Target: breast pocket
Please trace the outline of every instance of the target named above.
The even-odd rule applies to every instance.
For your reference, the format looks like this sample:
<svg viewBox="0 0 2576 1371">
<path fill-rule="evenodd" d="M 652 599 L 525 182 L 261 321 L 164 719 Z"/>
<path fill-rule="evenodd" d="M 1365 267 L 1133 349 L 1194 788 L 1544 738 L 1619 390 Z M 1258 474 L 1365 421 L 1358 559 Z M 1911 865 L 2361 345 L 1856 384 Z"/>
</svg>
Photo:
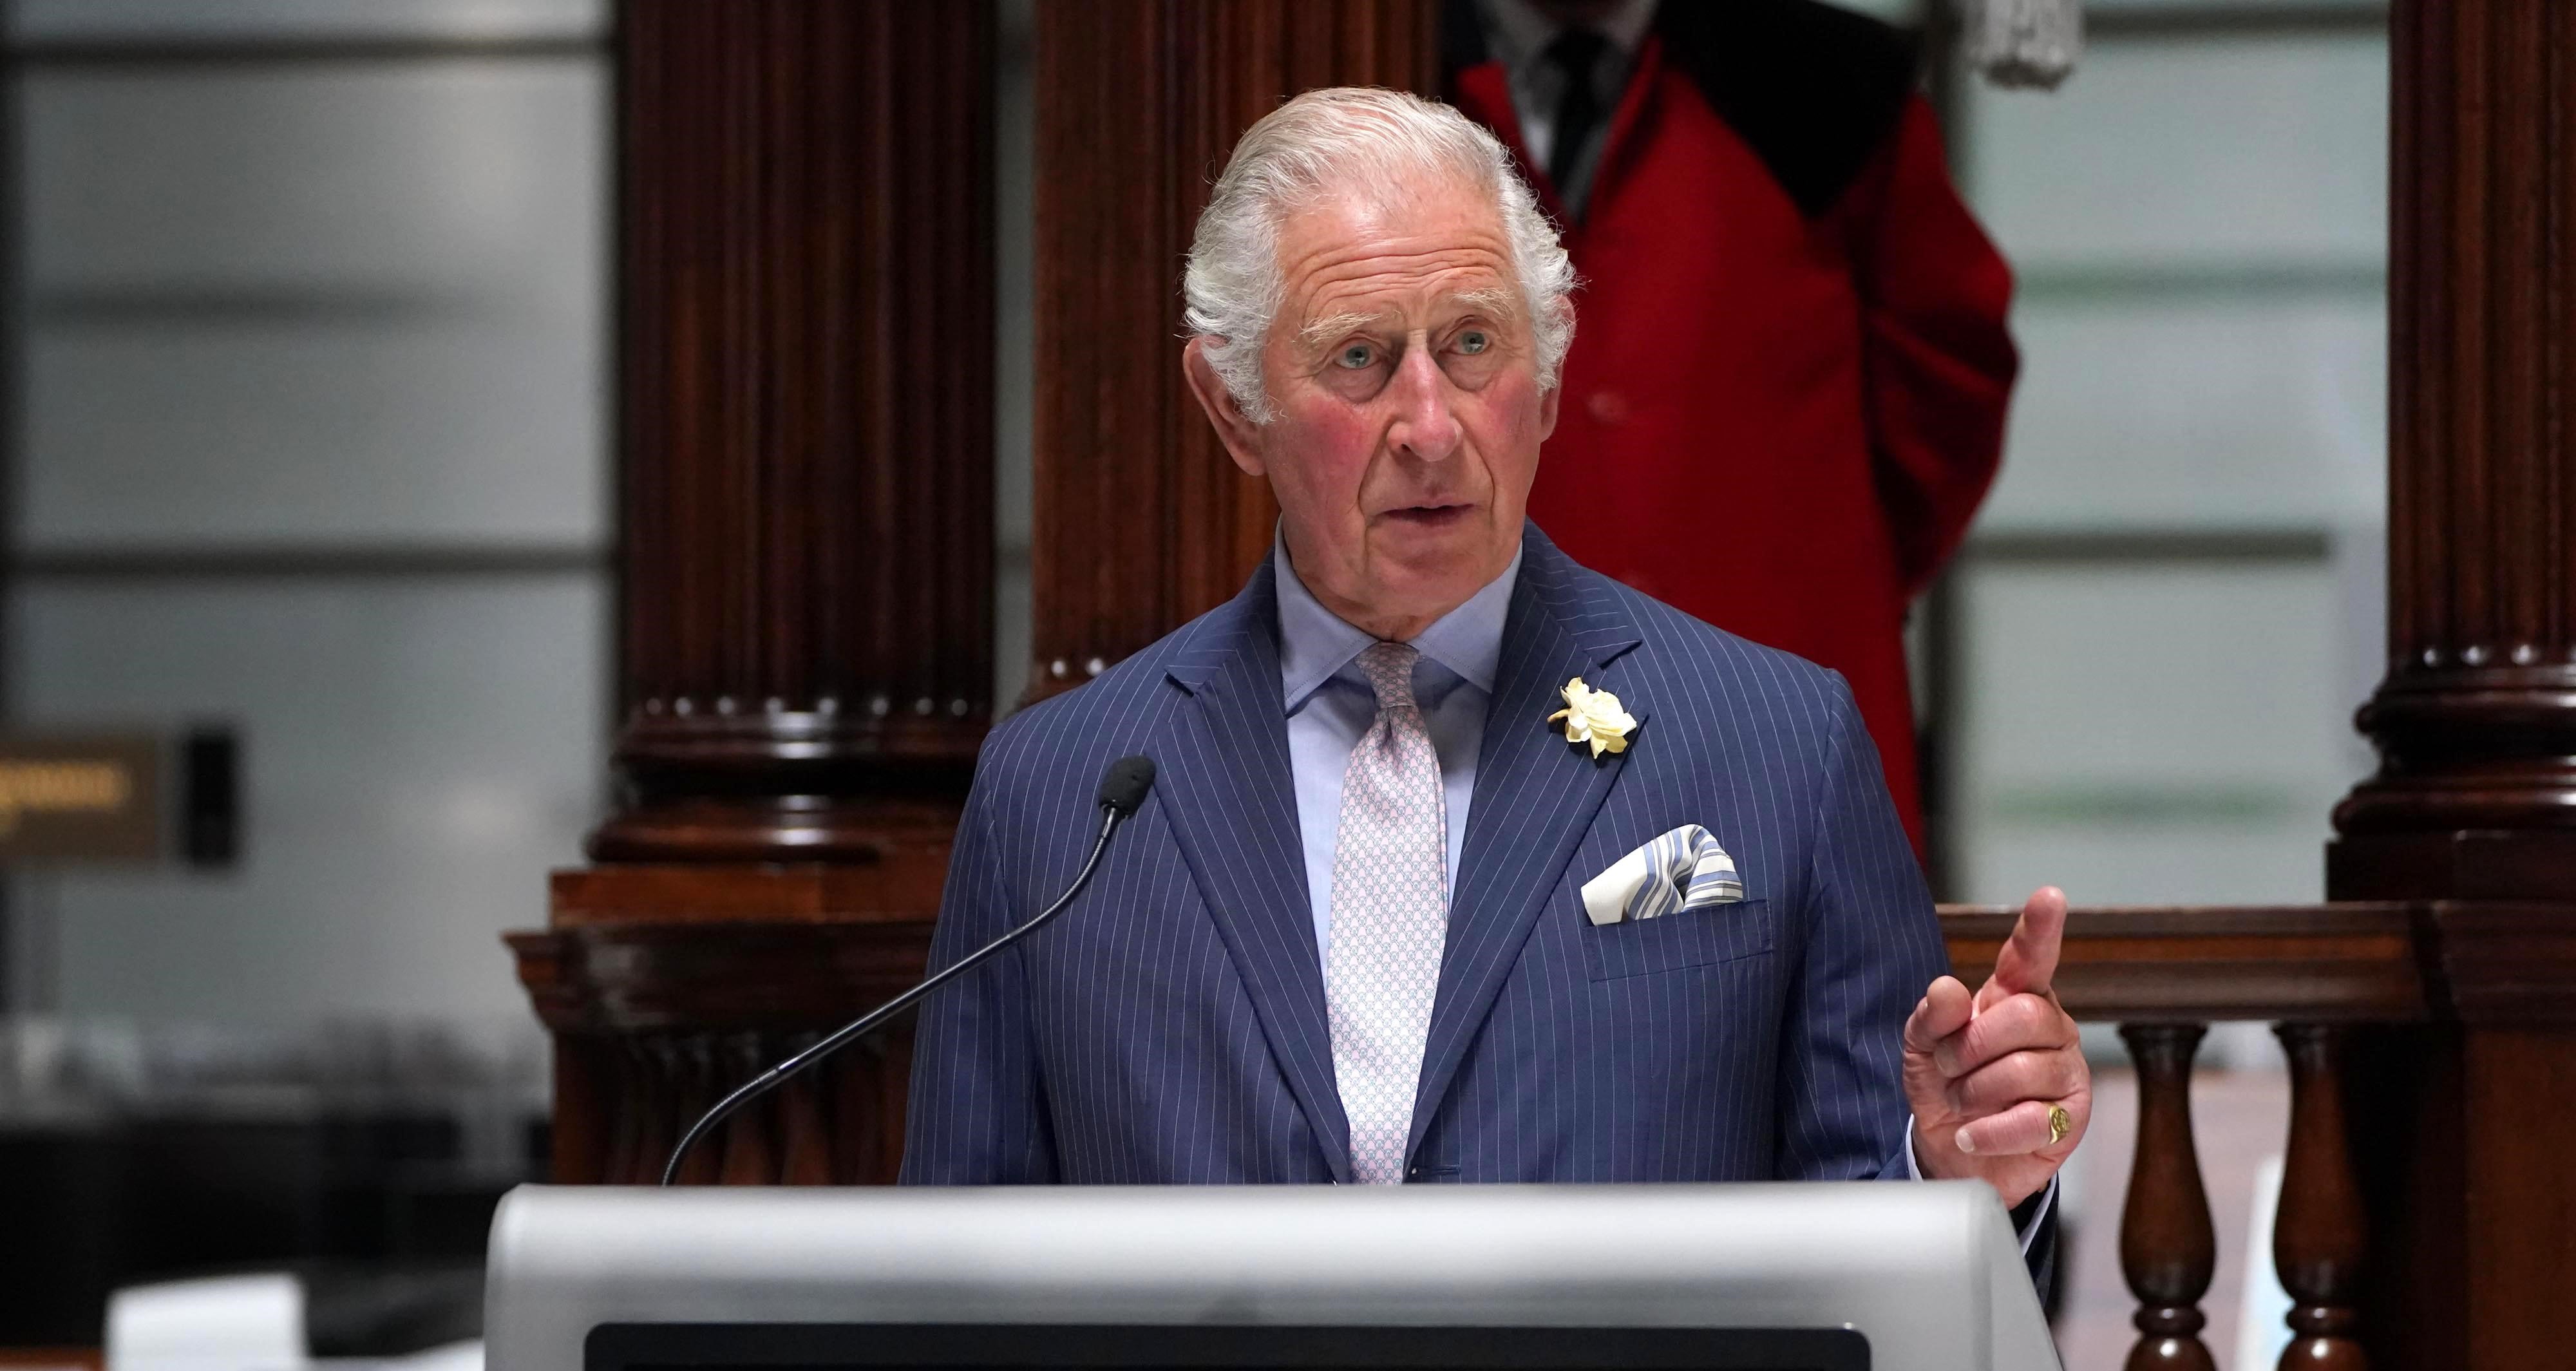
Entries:
<svg viewBox="0 0 2576 1371">
<path fill-rule="evenodd" d="M 1655 918 L 1582 928 L 1588 972 L 1596 982 L 1717 964 L 1773 952 L 1776 920 L 1768 901 L 1753 898 Z"/>
</svg>

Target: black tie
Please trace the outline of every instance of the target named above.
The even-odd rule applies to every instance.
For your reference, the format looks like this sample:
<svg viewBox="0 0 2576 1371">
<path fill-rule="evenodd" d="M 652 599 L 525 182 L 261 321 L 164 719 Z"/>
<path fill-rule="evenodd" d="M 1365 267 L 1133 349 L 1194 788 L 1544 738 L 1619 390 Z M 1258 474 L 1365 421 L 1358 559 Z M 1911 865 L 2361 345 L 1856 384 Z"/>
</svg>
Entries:
<svg viewBox="0 0 2576 1371">
<path fill-rule="evenodd" d="M 1542 55 L 1564 75 L 1563 91 L 1557 110 L 1546 174 L 1570 213 L 1575 191 L 1571 183 L 1587 145 L 1603 121 L 1604 111 L 1596 93 L 1596 73 L 1609 41 L 1604 36 L 1588 28 L 1568 26 L 1549 45 Z"/>
</svg>

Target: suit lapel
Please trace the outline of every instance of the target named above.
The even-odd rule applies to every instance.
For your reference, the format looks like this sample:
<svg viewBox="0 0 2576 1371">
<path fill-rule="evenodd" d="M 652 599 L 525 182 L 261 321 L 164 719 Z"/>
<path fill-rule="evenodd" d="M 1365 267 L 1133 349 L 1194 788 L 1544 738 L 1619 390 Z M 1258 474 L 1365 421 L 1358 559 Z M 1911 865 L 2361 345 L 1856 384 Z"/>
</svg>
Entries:
<svg viewBox="0 0 2576 1371">
<path fill-rule="evenodd" d="M 1323 984 L 1290 771 L 1277 641 L 1274 572 L 1266 560 L 1243 592 L 1209 617 L 1167 667 L 1168 677 L 1194 697 L 1194 706 L 1177 710 L 1173 753 L 1160 759 L 1168 813 L 1184 856 L 1253 1001 L 1256 1016 L 1336 1178 L 1348 1181 L 1347 1126 L 1335 1083 Z"/>
<path fill-rule="evenodd" d="M 1572 676 L 1616 692 L 1617 678 L 1602 671 L 1641 640 L 1629 616 L 1533 527 L 1525 535 L 1525 557 L 1507 618 L 1494 695 L 1488 713 L 1408 1149 L 1417 1145 L 1580 840 L 1626 766 L 1626 752 L 1594 759 L 1544 719 L 1563 705 L 1559 693 Z M 1623 697 L 1623 703 L 1642 726 L 1648 716 L 1639 701 Z"/>
</svg>

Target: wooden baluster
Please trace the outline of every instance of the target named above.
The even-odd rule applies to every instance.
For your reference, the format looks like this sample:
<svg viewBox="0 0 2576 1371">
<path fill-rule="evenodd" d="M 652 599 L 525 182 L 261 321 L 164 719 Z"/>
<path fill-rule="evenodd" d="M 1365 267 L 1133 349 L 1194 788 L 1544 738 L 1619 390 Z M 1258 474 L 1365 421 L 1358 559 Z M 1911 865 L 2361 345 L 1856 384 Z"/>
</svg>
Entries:
<svg viewBox="0 0 2576 1371">
<path fill-rule="evenodd" d="M 673 1142 L 714 1103 L 714 1049 L 706 1035 L 690 1034 L 667 1046 L 664 1060 L 671 1073 L 673 1110 L 668 1114 Z M 683 1161 L 674 1181 L 682 1185 L 713 1185 L 720 1180 L 718 1148 L 702 1138 Z M 654 1156 L 651 1165 L 654 1182 L 658 1180 L 670 1147 L 667 1143 Z"/>
<path fill-rule="evenodd" d="M 657 1035 L 630 1046 L 629 1058 L 636 1088 L 627 1094 L 628 1104 L 638 1112 L 637 1142 L 630 1172 L 621 1183 L 647 1186 L 658 1185 L 665 1162 L 679 1131 L 672 1118 L 680 1109 L 680 1071 L 677 1054 L 668 1038 Z"/>
<path fill-rule="evenodd" d="M 722 1157 L 717 1182 L 724 1185 L 767 1185 L 776 1183 L 779 1165 L 772 1145 L 771 1114 L 775 1101 L 774 1097 L 755 1100 L 743 1106 L 721 1126 L 721 1137 L 706 1140 L 700 1146 L 720 1146 Z M 757 1076 L 770 1063 L 758 1034 L 746 1033 L 735 1036 L 728 1044 L 729 1067 L 716 1098 Z"/>
<path fill-rule="evenodd" d="M 830 1133 L 825 1121 L 823 1100 L 818 1087 L 816 1071 L 810 1070 L 788 1080 L 780 1089 L 779 1111 L 782 1153 L 780 1183 L 801 1186 L 826 1185 L 833 1182 Z M 804 1034 L 785 1046 L 787 1051 L 801 1051 L 815 1040 L 815 1035 Z"/>
<path fill-rule="evenodd" d="M 897 1178 L 905 1148 L 905 1119 L 912 1068 L 912 1035 L 907 1032 L 880 1040 L 878 1082 L 880 1091 L 877 1126 L 880 1136 L 880 1173 L 884 1183 L 892 1184 Z"/>
<path fill-rule="evenodd" d="M 2292 1081 L 2291 1117 L 2283 1180 L 2274 1230 L 2273 1255 L 2281 1283 L 2294 1303 L 2286 1319 L 2295 1335 L 2279 1361 L 2280 1371 L 2363 1371 L 2368 1361 L 2357 1339 L 2360 1270 L 2366 1253 L 2365 1219 L 2345 1132 L 2341 1074 L 2346 1029 L 2332 1025 L 2283 1023 L 2274 1029 L 2288 1055 Z"/>
<path fill-rule="evenodd" d="M 852 1044 L 821 1066 L 817 1089 L 825 1101 L 831 1123 L 833 1184 L 841 1185 L 876 1184 L 881 1180 L 876 1163 L 873 1109 L 878 1092 L 868 1043 L 864 1041 Z"/>
<path fill-rule="evenodd" d="M 599 1178 L 606 1184 L 630 1184 L 638 1164 L 646 1107 L 641 1069 L 631 1043 L 601 1038 L 588 1047 L 606 1067 L 607 1132 L 611 1142 Z M 559 1042 L 558 1052 L 566 1050 Z"/>
<path fill-rule="evenodd" d="M 896 1151 L 890 1155 L 885 1142 L 892 1121 L 882 1114 L 889 1096 L 883 1042 L 874 1039 L 854 1043 L 836 1057 L 835 1126 L 839 1147 L 834 1166 L 841 1184 L 889 1184 L 894 1180 L 899 1162 L 900 1134 L 896 1135 Z"/>
<path fill-rule="evenodd" d="M 2132 1319 L 2140 1334 L 2125 1364 L 2129 1371 L 2176 1367 L 2182 1371 L 2215 1371 L 2215 1362 L 2198 1335 L 2207 1321 L 2198 1304 L 2210 1285 L 2215 1263 L 2215 1234 L 2196 1155 L 2189 1100 L 2192 1060 L 2207 1028 L 2198 1024 L 2127 1024 L 2119 1030 L 2137 1065 L 2138 1134 L 2120 1239 L 2123 1273 L 2140 1306 Z"/>
</svg>

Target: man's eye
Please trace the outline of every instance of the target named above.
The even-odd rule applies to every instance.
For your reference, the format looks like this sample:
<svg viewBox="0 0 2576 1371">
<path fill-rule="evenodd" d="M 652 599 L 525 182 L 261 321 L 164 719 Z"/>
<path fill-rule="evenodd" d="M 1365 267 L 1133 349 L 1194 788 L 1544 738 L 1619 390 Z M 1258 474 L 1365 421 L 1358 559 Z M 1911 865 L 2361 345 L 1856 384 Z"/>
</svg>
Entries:
<svg viewBox="0 0 2576 1371">
<path fill-rule="evenodd" d="M 1459 336 L 1457 343 L 1458 351 L 1471 355 L 1482 353 L 1491 346 L 1490 334 L 1482 330 L 1469 330 Z"/>
<path fill-rule="evenodd" d="M 1374 362 L 1376 355 L 1374 347 L 1364 343 L 1355 343 L 1347 346 L 1337 355 L 1336 362 L 1341 368 L 1356 370 L 1366 368 Z"/>
</svg>

